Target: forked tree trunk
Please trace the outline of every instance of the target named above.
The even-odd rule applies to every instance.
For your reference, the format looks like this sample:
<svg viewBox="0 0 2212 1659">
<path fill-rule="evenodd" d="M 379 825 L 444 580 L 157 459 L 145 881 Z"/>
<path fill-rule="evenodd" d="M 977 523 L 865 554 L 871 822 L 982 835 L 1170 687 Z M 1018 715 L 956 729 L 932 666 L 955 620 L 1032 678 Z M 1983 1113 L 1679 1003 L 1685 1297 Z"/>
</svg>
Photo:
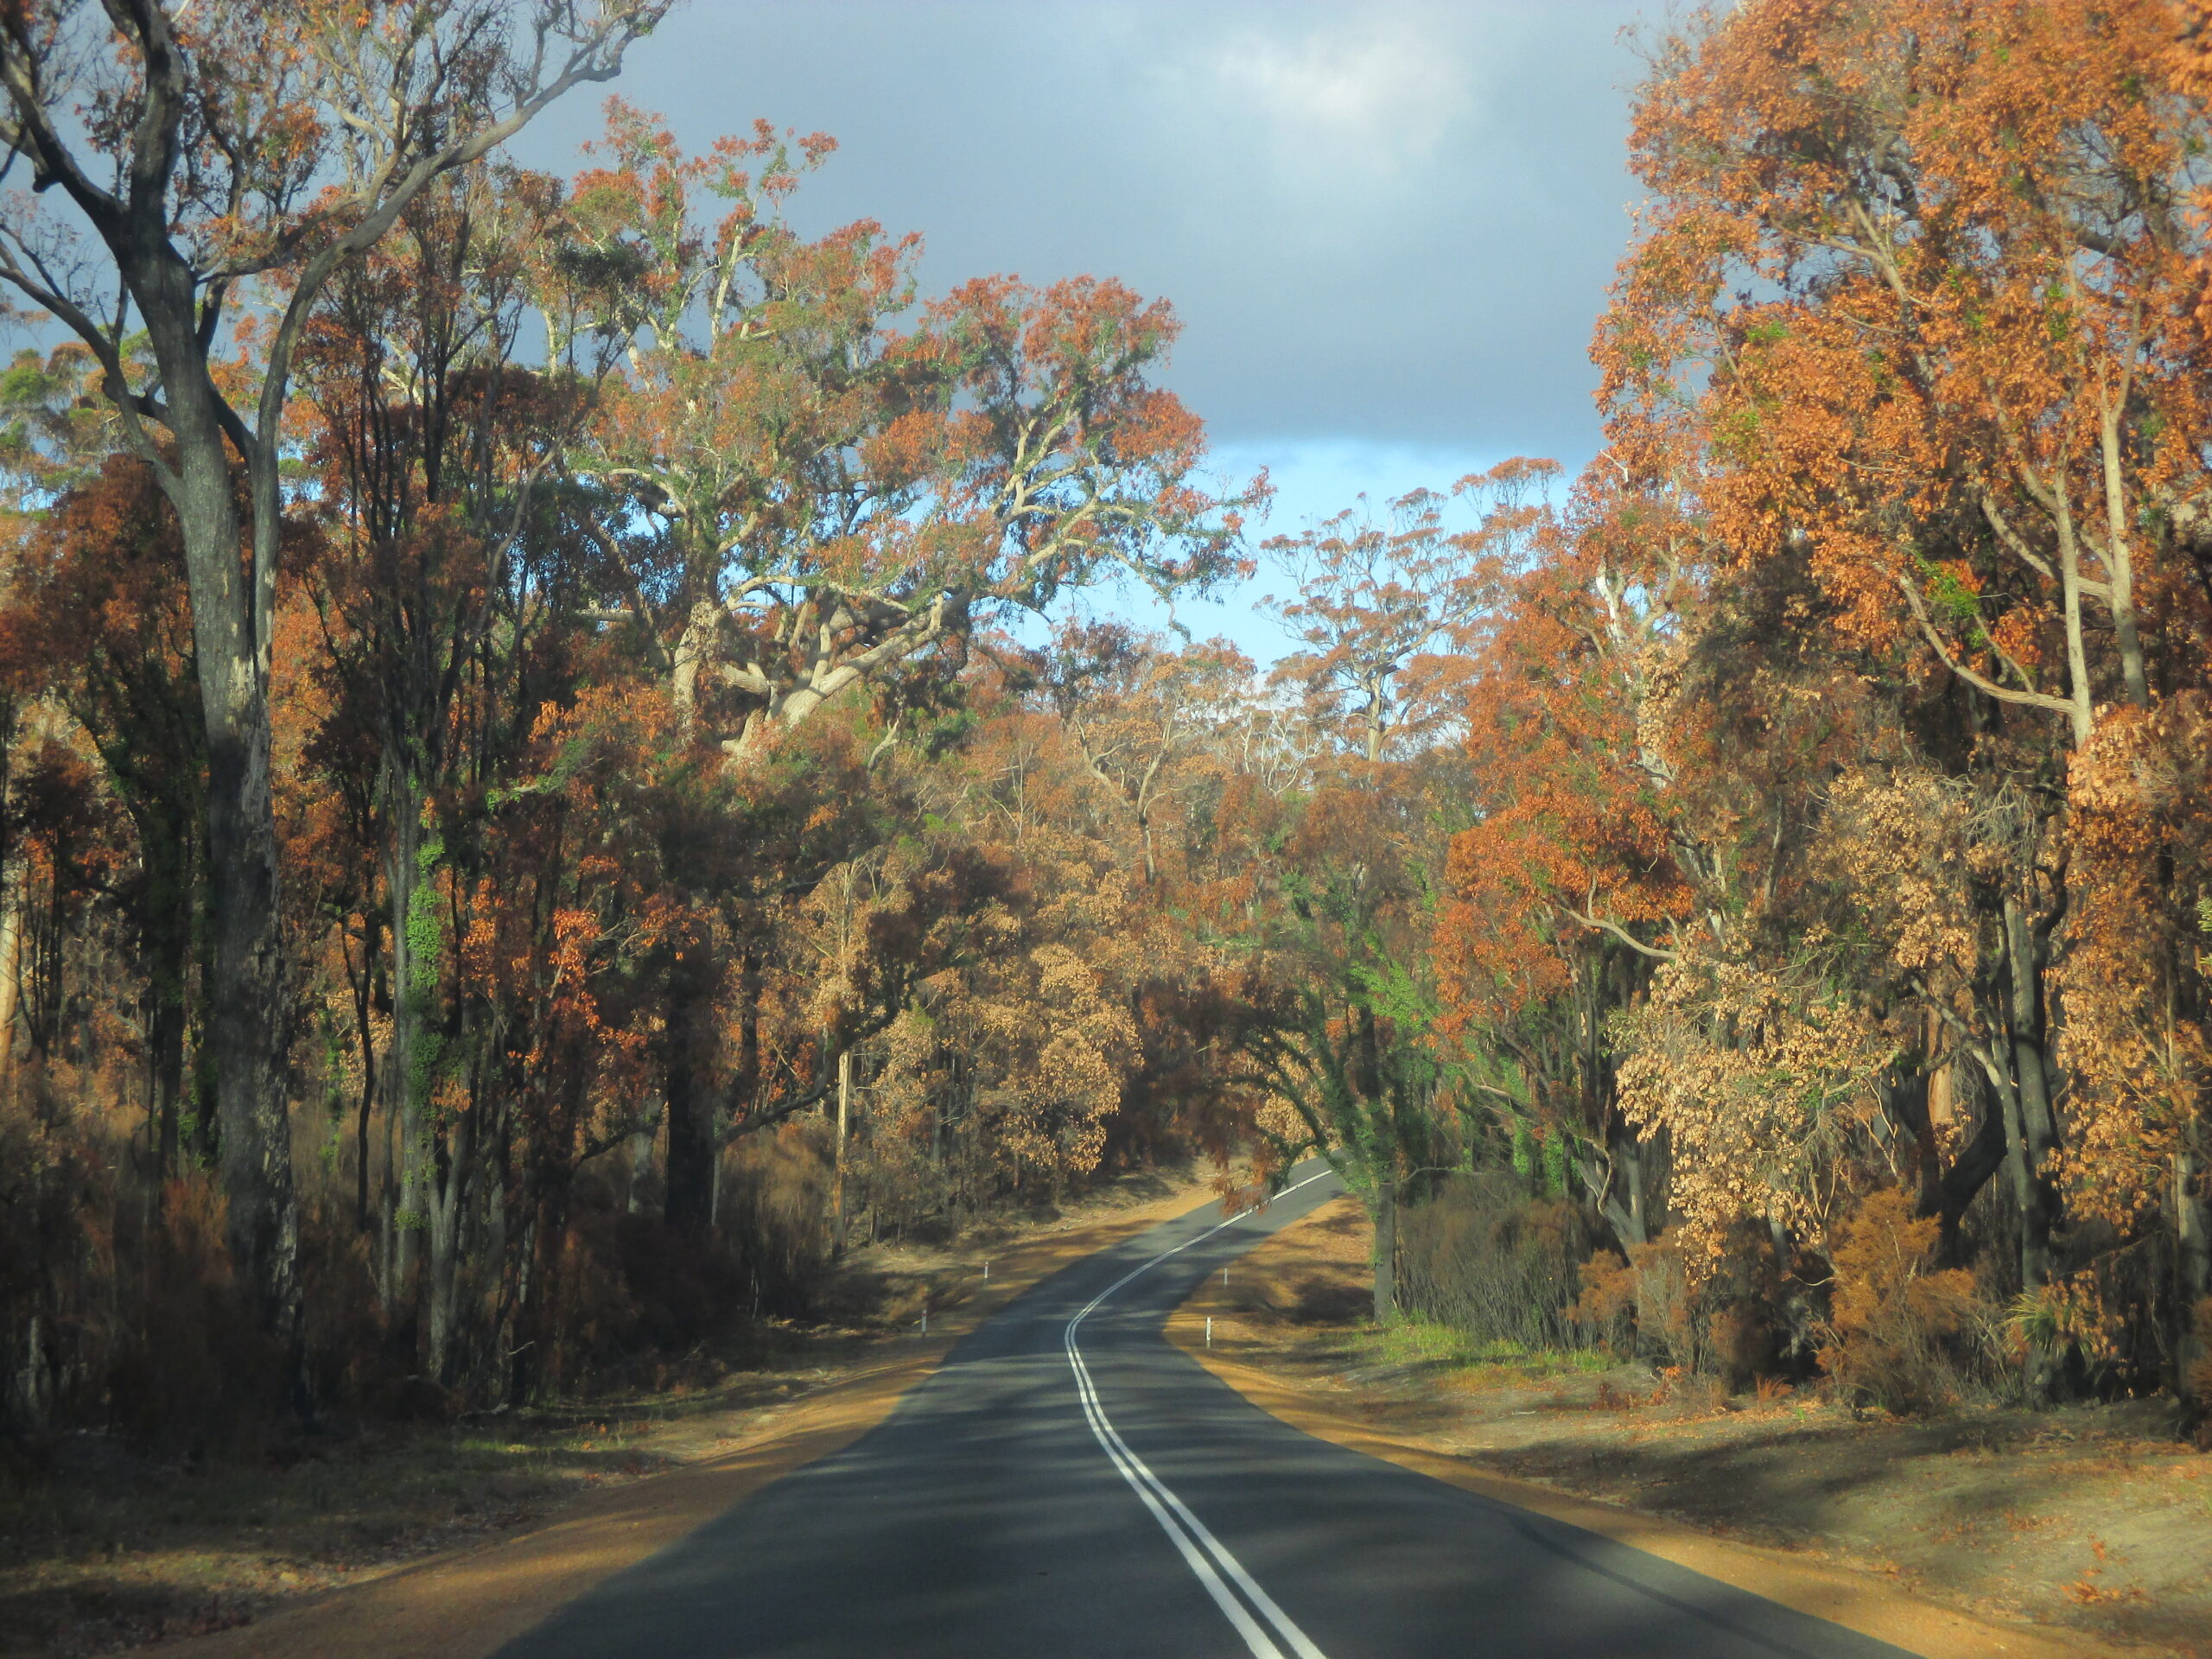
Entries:
<svg viewBox="0 0 2212 1659">
<path fill-rule="evenodd" d="M 289 1031 L 277 842 L 273 812 L 269 685 L 277 502 L 274 474 L 251 480 L 257 511 L 249 559 L 220 400 L 208 372 L 194 277 L 168 241 L 166 222 L 134 202 L 112 245 L 159 367 L 174 456 L 156 474 L 177 515 L 184 549 L 209 771 L 206 829 L 212 957 L 205 1045 L 214 1082 L 219 1166 L 226 1198 L 229 1244 L 243 1280 L 253 1288 L 264 1325 L 285 1338 L 303 1382 L 297 1234 L 285 1071 Z"/>
</svg>

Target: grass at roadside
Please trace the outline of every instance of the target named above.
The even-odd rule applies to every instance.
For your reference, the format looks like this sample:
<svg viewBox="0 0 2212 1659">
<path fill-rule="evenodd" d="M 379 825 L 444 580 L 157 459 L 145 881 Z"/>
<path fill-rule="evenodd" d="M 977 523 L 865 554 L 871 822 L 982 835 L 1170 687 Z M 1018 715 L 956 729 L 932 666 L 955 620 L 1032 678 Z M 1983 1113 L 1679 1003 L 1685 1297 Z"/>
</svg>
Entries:
<svg viewBox="0 0 2212 1659">
<path fill-rule="evenodd" d="M 1532 1351 L 1510 1341 L 1478 1342 L 1459 1328 L 1410 1315 L 1389 1326 L 1362 1325 L 1317 1333 L 1313 1352 L 1353 1370 L 1425 1370 L 1460 1388 L 1475 1389 L 1567 1376 L 1593 1375 L 1613 1369 L 1614 1361 L 1597 1351 Z"/>
</svg>

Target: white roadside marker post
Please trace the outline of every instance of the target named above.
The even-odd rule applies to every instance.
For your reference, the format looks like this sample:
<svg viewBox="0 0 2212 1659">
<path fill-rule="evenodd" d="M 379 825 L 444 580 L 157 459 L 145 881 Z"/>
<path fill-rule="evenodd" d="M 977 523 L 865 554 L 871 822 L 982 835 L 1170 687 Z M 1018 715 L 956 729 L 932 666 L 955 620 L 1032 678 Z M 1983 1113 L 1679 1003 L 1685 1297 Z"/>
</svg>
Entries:
<svg viewBox="0 0 2212 1659">
<path fill-rule="evenodd" d="M 1205 1346 L 1210 1350 L 1211 1346 L 1211 1338 L 1213 1320 L 1211 1316 L 1207 1316 L 1205 1321 Z"/>
</svg>

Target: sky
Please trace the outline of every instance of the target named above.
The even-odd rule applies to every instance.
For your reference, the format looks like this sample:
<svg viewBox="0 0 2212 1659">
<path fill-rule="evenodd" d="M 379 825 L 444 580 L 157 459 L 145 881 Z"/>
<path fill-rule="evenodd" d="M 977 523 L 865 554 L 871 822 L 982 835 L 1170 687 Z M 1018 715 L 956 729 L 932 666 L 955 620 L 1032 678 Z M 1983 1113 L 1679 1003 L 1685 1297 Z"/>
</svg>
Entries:
<svg viewBox="0 0 2212 1659">
<path fill-rule="evenodd" d="M 923 285 L 938 293 L 971 276 L 1008 271 L 1040 284 L 1080 273 L 1114 277 L 1173 302 L 1185 329 L 1163 379 L 1205 420 L 1224 478 L 1267 468 L 1278 493 L 1265 534 L 1290 532 L 1346 507 L 1452 481 L 1513 454 L 1545 454 L 1576 469 L 1599 447 L 1587 340 L 1628 233 L 1636 188 L 1623 165 L 1629 96 L 1642 67 L 1626 28 L 1659 10 L 1608 0 L 1179 0 L 1179 3 L 1043 0 L 691 0 L 631 52 L 615 89 L 699 149 L 754 120 L 836 136 L 840 151 L 802 187 L 792 217 L 810 232 L 862 217 L 924 237 Z M 550 111 L 513 148 L 527 163 L 566 173 L 601 123 L 599 91 L 587 87 Z M 1223 631 L 1263 659 L 1281 645 L 1257 598 L 1287 585 L 1264 576 L 1252 588 L 1178 613 L 1199 635 Z M 1097 607 L 1155 617 L 1139 601 L 1108 597 Z"/>
</svg>

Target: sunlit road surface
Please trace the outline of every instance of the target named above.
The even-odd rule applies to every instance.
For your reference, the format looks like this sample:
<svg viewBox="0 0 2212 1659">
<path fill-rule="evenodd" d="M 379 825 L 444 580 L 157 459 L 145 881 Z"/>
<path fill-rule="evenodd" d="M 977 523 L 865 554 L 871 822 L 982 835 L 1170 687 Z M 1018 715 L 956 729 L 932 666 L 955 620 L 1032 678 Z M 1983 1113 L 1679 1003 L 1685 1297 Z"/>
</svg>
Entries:
<svg viewBox="0 0 2212 1659">
<path fill-rule="evenodd" d="M 1162 1321 L 1204 1277 L 1342 1190 L 1325 1171 L 1261 1211 L 1227 1224 L 1211 1205 L 1071 1266 L 1021 1296 L 972 1334 L 885 1422 L 843 1452 L 799 1470 L 656 1556 L 607 1580 L 500 1651 L 500 1659 L 1071 1659 L 1077 1655 L 1162 1659 L 1873 1659 L 1902 1652 L 1590 1534 L 1310 1437 L 1262 1412 L 1165 1342 Z"/>
</svg>

